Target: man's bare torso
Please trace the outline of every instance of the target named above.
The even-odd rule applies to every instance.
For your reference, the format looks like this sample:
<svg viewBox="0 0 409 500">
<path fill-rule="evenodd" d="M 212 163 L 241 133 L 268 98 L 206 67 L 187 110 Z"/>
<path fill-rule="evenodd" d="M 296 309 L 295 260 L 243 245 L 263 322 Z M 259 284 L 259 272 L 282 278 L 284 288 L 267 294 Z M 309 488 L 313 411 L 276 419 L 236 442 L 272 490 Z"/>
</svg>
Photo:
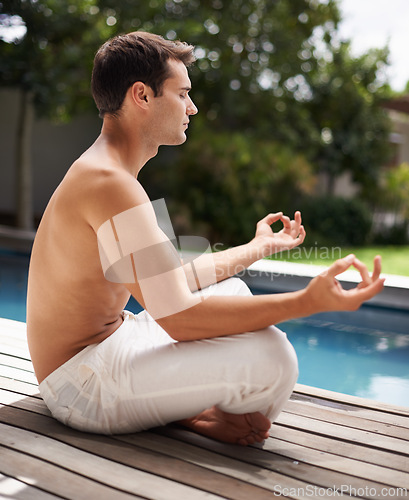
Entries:
<svg viewBox="0 0 409 500">
<path fill-rule="evenodd" d="M 30 266 L 27 303 L 27 331 L 30 352 L 39 383 L 54 370 L 88 345 L 102 341 L 115 331 L 122 322 L 122 311 L 131 295 L 124 285 L 111 283 L 104 278 L 99 256 L 95 229 L 88 223 L 86 215 L 93 203 L 93 195 L 100 179 L 107 175 L 107 169 L 101 169 L 92 160 L 91 154 L 91 161 L 81 159 L 73 165 L 51 199 L 43 216 L 33 247 Z"/>
</svg>

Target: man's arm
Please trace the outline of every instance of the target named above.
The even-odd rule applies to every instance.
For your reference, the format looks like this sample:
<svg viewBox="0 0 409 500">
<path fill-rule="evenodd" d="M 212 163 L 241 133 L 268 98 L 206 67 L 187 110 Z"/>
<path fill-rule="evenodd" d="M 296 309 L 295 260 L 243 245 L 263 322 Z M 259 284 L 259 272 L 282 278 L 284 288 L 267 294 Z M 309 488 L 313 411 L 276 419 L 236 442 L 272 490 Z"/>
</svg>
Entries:
<svg viewBox="0 0 409 500">
<path fill-rule="evenodd" d="M 293 220 L 279 212 L 274 214 L 269 214 L 257 223 L 255 237 L 248 243 L 222 251 L 201 255 L 194 260 L 195 265 L 201 269 L 201 278 L 200 283 L 201 287 L 209 286 L 215 282 L 221 281 L 242 271 L 258 260 L 278 252 L 288 250 L 299 245 L 304 241 L 306 233 L 301 223 L 301 216 L 300 212 L 296 212 Z M 186 273 L 190 288 L 193 291 L 199 288 L 198 284 L 192 275 L 192 269 L 190 265 L 184 265 L 185 273 Z M 280 220 L 284 227 L 279 232 L 274 232 L 271 225 Z M 207 274 L 203 271 L 210 270 Z"/>
<path fill-rule="evenodd" d="M 256 330 L 286 320 L 328 310 L 354 310 L 382 289 L 384 281 L 380 279 L 380 258 L 375 259 L 374 273 L 370 276 L 365 266 L 352 256 L 337 261 L 327 271 L 313 280 L 306 289 L 292 293 L 244 297 L 202 297 L 191 292 L 182 265 L 172 245 L 158 226 L 152 206 L 138 183 L 123 183 L 123 179 L 114 177 L 103 181 L 108 190 L 101 189 L 94 195 L 90 218 L 97 234 L 102 267 L 107 279 L 123 284 L 165 330 L 175 340 L 190 340 L 216 337 Z M 362 281 L 356 289 L 344 291 L 334 277 L 352 265 L 361 272 Z M 271 235 L 265 239 L 265 226 L 272 218 L 267 218 L 257 236 L 257 248 L 268 248 L 264 241 L 263 246 L 258 242 L 266 239 L 271 250 L 273 244 Z"/>
<path fill-rule="evenodd" d="M 230 297 L 220 296 L 210 297 L 200 303 L 177 314 L 159 319 L 158 322 L 174 340 L 182 341 L 216 337 L 257 330 L 287 320 L 326 311 L 357 310 L 364 301 L 368 300 L 382 290 L 384 281 L 379 277 L 381 269 L 381 257 L 376 257 L 374 261 L 374 271 L 371 277 L 365 265 L 351 255 L 337 261 L 326 271 L 312 280 L 305 289 L 290 293 L 241 297 Z M 356 288 L 349 290 L 344 290 L 336 279 L 337 275 L 347 270 L 352 264 L 362 275 L 362 281 Z"/>
</svg>

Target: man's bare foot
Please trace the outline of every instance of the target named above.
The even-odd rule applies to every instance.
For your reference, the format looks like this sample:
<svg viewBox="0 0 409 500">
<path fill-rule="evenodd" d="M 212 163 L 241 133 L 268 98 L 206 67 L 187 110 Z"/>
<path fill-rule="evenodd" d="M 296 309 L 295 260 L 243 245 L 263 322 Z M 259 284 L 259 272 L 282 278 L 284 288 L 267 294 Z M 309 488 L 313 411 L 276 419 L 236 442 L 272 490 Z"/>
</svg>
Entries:
<svg viewBox="0 0 409 500">
<path fill-rule="evenodd" d="M 269 419 L 259 412 L 240 415 L 236 414 L 232 414 L 224 412 L 216 407 L 212 407 L 196 416 L 191 418 L 180 421 L 178 423 L 193 430 L 198 433 L 223 442 L 247 445 L 264 441 L 269 435 L 269 431 L 271 424 Z"/>
</svg>

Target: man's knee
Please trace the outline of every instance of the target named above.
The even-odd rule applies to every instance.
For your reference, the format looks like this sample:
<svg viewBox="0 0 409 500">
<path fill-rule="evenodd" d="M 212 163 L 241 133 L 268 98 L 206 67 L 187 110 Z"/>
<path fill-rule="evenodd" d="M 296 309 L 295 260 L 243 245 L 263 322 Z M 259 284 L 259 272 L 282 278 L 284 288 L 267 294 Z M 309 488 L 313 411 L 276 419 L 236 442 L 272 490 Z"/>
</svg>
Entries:
<svg viewBox="0 0 409 500">
<path fill-rule="evenodd" d="M 280 384 L 284 384 L 293 387 L 298 377 L 298 360 L 294 349 L 284 332 L 275 327 L 270 327 L 260 332 L 258 340 L 262 343 L 259 347 L 259 362 L 265 377 L 269 377 L 273 385 Z"/>
<path fill-rule="evenodd" d="M 248 296 L 252 295 L 252 293 L 248 286 L 241 278 L 237 277 L 231 277 L 233 278 L 229 278 L 230 284 L 231 283 L 234 295 L 239 296 Z"/>
<path fill-rule="evenodd" d="M 239 335 L 234 339 L 236 348 L 232 345 L 224 361 L 225 366 L 233 376 L 228 384 L 229 396 L 229 403 L 220 405 L 221 409 L 232 413 L 260 411 L 274 421 L 290 396 L 298 376 L 298 366 L 296 354 L 285 333 L 274 327 L 271 327 L 244 335 L 241 339 Z M 236 389 L 231 393 L 233 385 Z"/>
</svg>

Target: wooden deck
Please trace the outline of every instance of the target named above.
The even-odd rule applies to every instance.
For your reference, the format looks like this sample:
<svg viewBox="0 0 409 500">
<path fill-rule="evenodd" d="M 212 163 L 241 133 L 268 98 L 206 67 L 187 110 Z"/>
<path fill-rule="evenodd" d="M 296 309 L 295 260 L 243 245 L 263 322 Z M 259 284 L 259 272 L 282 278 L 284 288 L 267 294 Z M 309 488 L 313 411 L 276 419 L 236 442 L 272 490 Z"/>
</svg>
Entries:
<svg viewBox="0 0 409 500">
<path fill-rule="evenodd" d="M 109 437 L 78 432 L 64 426 L 53 419 L 39 395 L 26 343 L 24 324 L 0 319 L 0 498 L 33 499 L 63 498 L 92 500 L 137 498 L 186 500 L 226 498 L 231 499 L 260 500 L 284 497 L 298 499 L 334 498 L 351 496 L 370 499 L 409 498 L 409 408 L 397 407 L 299 385 L 276 423 L 272 426 L 270 437 L 263 445 L 255 445 L 246 448 L 219 443 L 174 426 L 136 434 Z"/>
</svg>

